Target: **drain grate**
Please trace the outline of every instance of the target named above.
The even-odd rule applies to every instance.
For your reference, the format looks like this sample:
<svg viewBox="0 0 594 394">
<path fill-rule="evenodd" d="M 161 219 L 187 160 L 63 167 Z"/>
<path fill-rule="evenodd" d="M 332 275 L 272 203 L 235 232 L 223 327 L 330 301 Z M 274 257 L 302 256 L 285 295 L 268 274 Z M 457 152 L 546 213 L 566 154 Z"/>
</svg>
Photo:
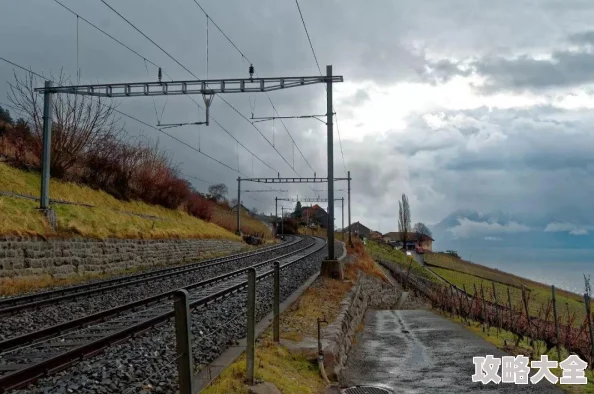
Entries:
<svg viewBox="0 0 594 394">
<path fill-rule="evenodd" d="M 357 387 L 346 388 L 348 389 L 343 389 L 342 393 L 345 394 L 391 394 L 393 393 L 389 390 L 382 388 L 370 386 L 355 386 Z"/>
</svg>

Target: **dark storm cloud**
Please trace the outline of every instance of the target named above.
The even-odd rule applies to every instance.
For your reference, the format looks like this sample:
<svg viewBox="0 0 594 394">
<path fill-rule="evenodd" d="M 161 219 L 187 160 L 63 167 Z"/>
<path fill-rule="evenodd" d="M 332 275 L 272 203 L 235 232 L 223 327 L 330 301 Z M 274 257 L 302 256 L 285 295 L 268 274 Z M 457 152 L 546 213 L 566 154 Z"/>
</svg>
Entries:
<svg viewBox="0 0 594 394">
<path fill-rule="evenodd" d="M 344 154 L 353 177 L 353 219 L 387 231 L 396 229 L 397 198 L 403 193 L 409 194 L 415 219 L 434 223 L 458 207 L 554 213 L 556 222 L 562 222 L 568 207 L 581 206 L 594 192 L 587 149 L 593 142 L 587 132 L 588 114 L 537 106 L 531 111 L 487 109 L 444 112 L 444 127 L 429 127 L 422 114 L 411 114 L 405 130 L 377 130 L 378 136 L 355 140 L 343 137 Z M 474 73 L 487 77 L 491 91 L 548 90 L 592 81 L 590 52 L 569 52 L 562 46 L 572 32 L 586 31 L 594 15 L 590 1 L 562 7 L 553 3 L 506 0 L 495 2 L 456 0 L 446 2 L 397 0 L 380 0 L 369 3 L 352 0 L 300 1 L 322 72 L 327 64 L 334 65 L 334 73 L 357 85 L 354 94 L 342 102 L 334 101 L 341 119 L 374 97 L 366 85 L 388 87 L 403 82 L 439 84 Z M 210 113 L 234 136 L 274 169 L 266 167 L 233 141 L 219 126 L 171 128 L 168 132 L 234 168 L 227 169 L 157 131 L 122 117 L 131 136 L 141 133 L 160 142 L 187 175 L 228 184 L 233 199 L 239 170 L 248 176 L 284 176 L 326 174 L 326 126 L 315 120 L 289 120 L 283 121 L 309 163 L 302 159 L 281 123 L 256 123 L 262 135 L 217 96 Z M 255 66 L 258 76 L 319 75 L 295 3 L 266 0 L 257 2 L 204 0 L 199 2 Z M 76 18 L 51 1 L 33 0 L 25 3 L 16 1 L 3 7 L 2 56 L 39 71 L 61 70 L 76 76 Z M 206 25 L 204 15 L 191 0 L 110 2 L 110 3 L 200 78 L 206 78 Z M 156 80 L 157 69 L 80 21 L 79 36 L 82 83 Z M 194 78 L 99 2 L 69 0 L 64 3 L 162 67 L 174 79 Z M 154 106 L 151 98 L 120 100 L 120 109 L 148 123 L 203 121 L 204 115 L 188 97 L 158 97 Z M 208 78 L 248 76 L 248 63 L 210 23 Z M 325 92 L 321 85 L 270 94 L 280 115 L 325 114 Z M 228 95 L 224 97 L 249 119 L 255 101 L 254 116 L 270 116 L 273 110 L 265 95 Z M 244 196 L 245 205 L 272 212 L 275 193 Z M 326 186 L 283 185 L 290 195 L 311 196 Z M 591 32 L 571 36 L 572 43 L 586 46 L 592 41 Z M 340 147 L 335 143 L 335 173 L 342 177 L 343 167 Z M 0 62 L 0 77 L 11 81 L 13 68 Z M 533 53 L 553 53 L 553 60 L 533 60 Z M 356 119 L 357 131 L 366 129 L 368 119 Z M 594 218 L 588 207 L 582 212 L 566 215 Z M 5 101 L 6 85 L 0 85 L 0 101 Z M 194 181 L 199 190 L 206 190 L 207 185 Z M 255 189 L 263 185 L 252 184 L 241 187 Z"/>
</svg>

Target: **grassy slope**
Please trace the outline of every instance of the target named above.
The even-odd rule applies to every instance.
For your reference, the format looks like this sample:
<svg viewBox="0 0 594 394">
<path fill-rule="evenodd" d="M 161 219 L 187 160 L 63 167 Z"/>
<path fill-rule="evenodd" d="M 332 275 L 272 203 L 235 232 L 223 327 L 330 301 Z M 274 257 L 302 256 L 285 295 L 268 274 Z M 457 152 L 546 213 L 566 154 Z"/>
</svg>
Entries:
<svg viewBox="0 0 594 394">
<path fill-rule="evenodd" d="M 39 205 L 35 201 L 18 198 L 0 196 L 0 235 L 28 235 L 61 236 L 78 235 L 97 238 L 214 238 L 239 240 L 233 233 L 214 223 L 209 223 L 191 216 L 181 211 L 168 209 L 138 201 L 121 201 L 106 193 L 73 183 L 51 180 L 50 185 L 50 194 L 52 198 L 95 205 L 97 208 L 58 204 L 54 206 L 58 216 L 58 232 L 54 233 L 47 224 L 43 216 L 34 209 Z M 37 173 L 22 171 L 0 162 L 0 190 L 30 195 L 39 196 L 40 177 Z M 123 211 L 155 216 L 167 220 L 154 220 L 118 212 Z M 252 224 L 258 226 L 258 230 L 269 233 L 263 224 L 255 220 L 246 218 L 246 225 Z M 213 222 L 216 222 L 216 216 L 222 214 L 215 211 Z"/>
<path fill-rule="evenodd" d="M 551 290 L 550 286 L 523 278 L 497 270 L 450 256 L 434 253 L 426 253 L 425 258 L 426 262 L 433 265 L 432 269 L 447 280 L 461 288 L 465 287 L 469 293 L 474 294 L 474 285 L 480 293 L 480 287 L 483 286 L 486 299 L 493 300 L 492 283 L 495 283 L 495 290 L 498 302 L 508 304 L 507 293 L 507 288 L 509 288 L 514 308 L 523 308 L 521 286 L 526 286 L 530 293 L 529 304 L 529 310 L 532 315 L 537 315 L 540 308 L 547 305 L 551 298 Z M 562 290 L 557 289 L 556 297 L 559 316 L 567 317 L 568 313 L 576 315 L 575 324 L 581 324 L 585 316 L 585 307 L 582 298 L 578 295 Z"/>
<path fill-rule="evenodd" d="M 411 274 L 412 274 L 434 281 L 437 279 L 416 262 L 415 262 L 413 258 L 408 256 L 402 252 L 391 247 L 385 244 L 369 241 L 366 246 L 368 253 L 377 261 L 386 261 L 395 264 L 404 270 L 408 270 L 410 266 Z"/>
</svg>

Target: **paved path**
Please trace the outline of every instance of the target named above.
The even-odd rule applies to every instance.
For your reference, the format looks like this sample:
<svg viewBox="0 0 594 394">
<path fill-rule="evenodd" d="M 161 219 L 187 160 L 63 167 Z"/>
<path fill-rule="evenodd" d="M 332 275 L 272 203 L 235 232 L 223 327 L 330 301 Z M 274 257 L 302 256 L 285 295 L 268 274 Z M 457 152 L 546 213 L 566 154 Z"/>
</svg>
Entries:
<svg viewBox="0 0 594 394">
<path fill-rule="evenodd" d="M 368 385 L 381 386 L 392 390 L 396 393 L 468 393 L 478 391 L 488 393 L 563 393 L 547 382 L 541 381 L 538 385 L 492 384 L 472 383 L 471 376 L 474 372 L 473 356 L 483 356 L 490 354 L 499 357 L 506 354 L 463 327 L 429 311 L 417 310 L 369 310 L 365 315 L 365 330 L 358 334 L 355 345 L 350 352 L 348 361 L 341 380 L 341 386 Z"/>
</svg>

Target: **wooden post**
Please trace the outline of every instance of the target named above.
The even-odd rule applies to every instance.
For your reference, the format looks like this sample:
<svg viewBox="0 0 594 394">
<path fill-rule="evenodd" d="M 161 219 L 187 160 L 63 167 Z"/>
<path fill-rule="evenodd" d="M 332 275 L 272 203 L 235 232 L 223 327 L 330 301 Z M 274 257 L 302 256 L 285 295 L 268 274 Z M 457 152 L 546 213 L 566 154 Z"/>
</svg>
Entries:
<svg viewBox="0 0 594 394">
<path fill-rule="evenodd" d="M 559 363 L 561 360 L 560 352 L 559 333 L 559 323 L 558 319 L 556 303 L 555 291 L 555 287 L 553 284 L 551 287 L 552 292 L 552 296 L 553 312 L 555 323 L 555 328 L 556 342 L 557 340 L 556 346 L 558 358 Z"/>
<path fill-rule="evenodd" d="M 591 316 L 590 296 L 586 293 L 584 295 L 585 306 L 586 308 L 586 315 L 588 322 L 589 333 L 590 335 L 591 352 L 590 369 L 594 368 L 593 364 L 594 362 L 594 332 L 592 327 Z"/>
<path fill-rule="evenodd" d="M 510 325 L 510 331 L 513 331 L 513 309 L 511 299 L 510 288 L 511 287 L 507 286 L 507 292 L 509 307 L 509 312 L 510 322 L 509 327 Z"/>
<path fill-rule="evenodd" d="M 476 305 L 478 305 L 478 301 L 479 297 L 478 291 L 476 285 L 476 283 L 473 283 L 474 291 L 474 295 L 473 306 L 476 302 Z M 475 315 L 474 317 L 478 322 L 478 316 Z"/>
<path fill-rule="evenodd" d="M 463 296 L 465 300 L 464 305 L 464 312 L 466 317 L 467 317 L 471 314 L 467 313 L 466 312 L 466 305 L 468 301 L 467 294 L 467 293 L 464 283 L 463 286 L 463 292 L 462 296 Z"/>
<path fill-rule="evenodd" d="M 486 303 L 483 285 L 481 281 L 480 291 L 481 289 L 482 307 L 482 311 L 483 321 L 485 322 L 487 329 L 487 333 L 489 333 L 490 324 L 488 321 L 488 317 L 486 311 Z"/>
<path fill-rule="evenodd" d="M 191 328 L 189 306 L 189 300 L 188 291 L 181 289 L 174 293 L 175 330 L 176 332 L 176 344 L 178 360 L 178 370 L 180 394 L 194 394 L 193 385 L 193 360 L 190 334 Z"/>
<path fill-rule="evenodd" d="M 500 328 L 499 307 L 497 299 L 496 288 L 494 282 L 492 282 L 493 297 L 495 306 L 496 317 L 497 335 L 499 335 L 500 329 Z"/>
<path fill-rule="evenodd" d="M 531 316 L 530 318 L 528 302 L 526 295 L 526 286 L 522 284 L 522 298 L 525 310 L 527 320 L 528 324 L 529 333 L 531 337 L 531 340 L 533 340 L 532 335 L 533 337 L 532 331 Z"/>
</svg>

